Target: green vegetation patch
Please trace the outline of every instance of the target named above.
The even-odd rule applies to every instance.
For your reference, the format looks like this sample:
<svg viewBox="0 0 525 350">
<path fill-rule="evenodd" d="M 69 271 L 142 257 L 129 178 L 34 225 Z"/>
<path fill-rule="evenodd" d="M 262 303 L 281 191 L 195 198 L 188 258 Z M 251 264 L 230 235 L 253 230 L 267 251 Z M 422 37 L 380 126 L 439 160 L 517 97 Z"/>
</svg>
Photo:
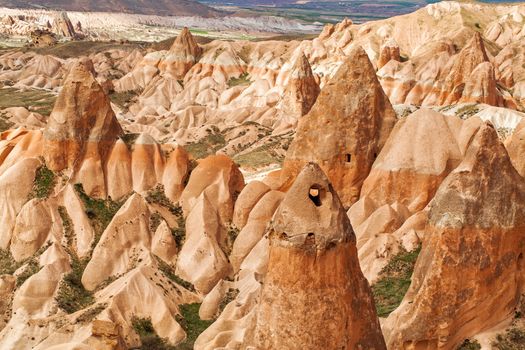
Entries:
<svg viewBox="0 0 525 350">
<path fill-rule="evenodd" d="M 0 116 L 0 132 L 4 132 L 4 131 L 12 129 L 12 128 L 14 125 L 14 123 L 10 122 L 5 116 L 1 115 Z"/>
<path fill-rule="evenodd" d="M 129 107 L 137 100 L 138 97 L 142 92 L 141 88 L 137 90 L 132 90 L 120 92 L 111 92 L 109 96 L 112 103 L 118 106 L 125 113 L 129 111 Z"/>
<path fill-rule="evenodd" d="M 251 83 L 250 76 L 247 72 L 244 72 L 238 77 L 237 78 L 233 77 L 229 79 L 227 83 L 228 87 L 241 86 L 248 85 Z"/>
<path fill-rule="evenodd" d="M 421 249 L 421 247 L 411 252 L 407 252 L 404 248 L 400 253 L 393 257 L 380 273 L 378 281 L 372 286 L 372 290 L 376 305 L 378 316 L 382 317 L 386 317 L 399 306 L 405 295 L 411 283 L 411 279 L 415 264 Z"/>
<path fill-rule="evenodd" d="M 215 154 L 219 149 L 223 148 L 226 144 L 226 140 L 217 127 L 213 126 L 208 130 L 208 135 L 201 139 L 197 142 L 189 144 L 185 146 L 186 151 L 191 154 L 194 158 L 199 159 L 206 158 L 207 156 Z"/>
<path fill-rule="evenodd" d="M 84 205 L 86 214 L 88 216 L 96 235 L 94 243 L 95 246 L 103 232 L 109 224 L 124 202 L 122 201 L 116 202 L 106 198 L 106 200 L 93 198 L 87 195 L 84 190 L 82 184 L 75 184 L 74 187 Z"/>
<path fill-rule="evenodd" d="M 219 305 L 218 314 L 220 315 L 226 306 L 231 302 L 236 299 L 239 293 L 239 290 L 235 288 L 229 288 L 226 294 Z"/>
<path fill-rule="evenodd" d="M 181 314 L 182 315 L 177 317 L 177 320 L 182 327 L 185 331 L 187 335 L 187 339 L 182 343 L 177 346 L 177 349 L 184 350 L 194 349 L 193 348 L 194 343 L 198 336 L 212 324 L 214 320 L 201 320 L 198 312 L 201 304 L 197 303 L 191 304 L 179 305 L 179 309 Z"/>
<path fill-rule="evenodd" d="M 24 107 L 29 110 L 36 112 L 44 116 L 49 116 L 54 106 L 56 99 L 56 95 L 46 90 L 36 89 L 27 89 L 21 90 L 10 87 L 0 89 L 0 110 L 12 107 Z"/>
<path fill-rule="evenodd" d="M 78 323 L 86 323 L 90 322 L 95 319 L 95 317 L 99 315 L 107 306 L 107 304 L 98 304 L 88 309 L 77 318 L 76 321 Z"/>
<path fill-rule="evenodd" d="M 90 259 L 80 259 L 74 254 L 70 254 L 72 271 L 64 276 L 60 284 L 58 292 L 55 299 L 59 307 L 66 312 L 70 314 L 83 309 L 91 305 L 95 302 L 92 292 L 85 289 L 81 282 L 82 275 Z"/>
<path fill-rule="evenodd" d="M 142 345 L 141 347 L 135 349 L 150 350 L 175 350 L 179 347 L 175 347 L 168 344 L 167 340 L 159 337 L 152 325 L 151 319 L 147 318 L 142 318 L 134 317 L 132 320 L 132 324 L 133 328 L 140 338 Z"/>
<path fill-rule="evenodd" d="M 41 267 L 40 267 L 37 259 L 35 258 L 31 258 L 28 262 L 26 268 L 17 276 L 16 285 L 17 288 L 21 286 L 28 279 L 32 276 L 40 271 Z"/>
<path fill-rule="evenodd" d="M 502 350 L 521 350 L 525 349 L 525 330 L 515 327 L 510 329 L 504 334 L 497 335 L 496 339 L 493 341 L 492 345 L 495 349 Z"/>
<path fill-rule="evenodd" d="M 481 348 L 481 346 L 477 340 L 470 340 L 468 339 L 463 342 L 463 344 L 456 350 L 480 350 Z"/>
<path fill-rule="evenodd" d="M 480 111 L 479 107 L 476 105 L 467 105 L 460 107 L 456 112 L 456 116 L 464 120 L 469 118 L 476 114 Z"/>
<path fill-rule="evenodd" d="M 159 270 L 170 280 L 174 282 L 180 286 L 192 292 L 196 291 L 194 286 L 191 282 L 186 281 L 175 274 L 174 269 L 161 259 L 157 257 L 156 258 Z"/>
<path fill-rule="evenodd" d="M 244 154 L 240 155 L 234 157 L 234 161 L 242 167 L 251 168 L 258 168 L 266 166 L 273 164 L 281 164 L 283 160 L 283 157 L 278 155 L 270 149 L 267 144 L 254 150 Z"/>
<path fill-rule="evenodd" d="M 30 198 L 34 198 L 43 199 L 48 198 L 52 191 L 56 183 L 56 177 L 54 173 L 44 164 L 37 169 Z"/>
<path fill-rule="evenodd" d="M 1 249 L 0 250 L 0 275 L 7 274 L 12 275 L 21 265 L 20 263 L 16 262 L 9 250 Z"/>
</svg>

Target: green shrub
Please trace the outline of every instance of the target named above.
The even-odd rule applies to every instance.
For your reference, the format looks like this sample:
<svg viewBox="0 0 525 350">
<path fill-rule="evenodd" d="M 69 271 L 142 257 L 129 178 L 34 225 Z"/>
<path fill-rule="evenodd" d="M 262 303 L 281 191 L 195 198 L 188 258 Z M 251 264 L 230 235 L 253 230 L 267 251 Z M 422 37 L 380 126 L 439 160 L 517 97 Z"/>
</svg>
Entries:
<svg viewBox="0 0 525 350">
<path fill-rule="evenodd" d="M 170 280 L 174 282 L 184 288 L 192 292 L 196 291 L 193 284 L 189 282 L 184 280 L 177 275 L 175 273 L 173 268 L 166 263 L 161 259 L 157 257 L 154 258 L 156 258 L 159 270 Z"/>
<path fill-rule="evenodd" d="M 70 314 L 85 308 L 91 305 L 95 302 L 92 292 L 85 289 L 81 282 L 82 275 L 89 261 L 87 258 L 82 260 L 70 253 L 71 259 L 71 265 L 72 271 L 64 276 L 60 284 L 58 292 L 55 299 L 59 307 L 66 312 Z"/>
<path fill-rule="evenodd" d="M 201 320 L 198 312 L 201 304 L 197 303 L 191 304 L 179 305 L 179 309 L 181 313 L 181 316 L 177 317 L 177 320 L 182 327 L 185 331 L 187 335 L 187 339 L 182 343 L 177 346 L 177 349 L 193 349 L 193 345 L 198 336 L 211 325 L 214 321 Z"/>
<path fill-rule="evenodd" d="M 372 286 L 372 290 L 376 305 L 378 316 L 382 317 L 386 317 L 399 306 L 405 295 L 411 283 L 411 279 L 415 264 L 421 249 L 421 247 L 411 252 L 407 252 L 404 248 L 400 253 L 393 257 L 380 273 L 379 278 L 376 283 Z"/>
<path fill-rule="evenodd" d="M 525 331 L 522 329 L 514 327 L 509 330 L 504 334 L 497 335 L 496 339 L 492 344 L 493 348 L 500 350 L 525 350 Z"/>
<path fill-rule="evenodd" d="M 17 276 L 16 282 L 16 286 L 17 288 L 21 286 L 28 279 L 35 274 L 39 272 L 41 268 L 40 267 L 37 259 L 35 258 L 31 258 L 27 263 L 27 265 L 25 269 Z"/>
<path fill-rule="evenodd" d="M 251 82 L 249 74 L 246 72 L 244 73 L 243 73 L 237 78 L 233 77 L 229 79 L 227 83 L 228 87 L 240 86 L 249 85 Z"/>
<path fill-rule="evenodd" d="M 159 184 L 156 187 L 149 191 L 146 197 L 146 201 L 151 204 L 154 203 L 162 206 L 168 209 L 173 215 L 177 216 L 182 215 L 182 208 L 178 205 L 174 204 L 171 200 L 166 197 L 165 192 L 164 186 Z"/>
<path fill-rule="evenodd" d="M 1 249 L 0 250 L 0 275 L 7 274 L 12 275 L 21 265 L 21 263 L 16 262 L 11 253 L 9 250 Z"/>
<path fill-rule="evenodd" d="M 107 306 L 107 304 L 100 304 L 88 309 L 83 313 L 76 319 L 76 323 L 86 323 L 90 322 L 104 310 Z"/>
<path fill-rule="evenodd" d="M 56 181 L 56 177 L 54 173 L 44 164 L 37 169 L 33 185 L 32 191 L 29 198 L 36 198 L 43 199 L 48 198 L 52 191 L 55 185 Z"/>
<path fill-rule="evenodd" d="M 220 315 L 226 306 L 231 302 L 236 299 L 239 293 L 239 290 L 235 288 L 229 288 L 226 294 L 219 305 L 218 314 Z"/>
<path fill-rule="evenodd" d="M 105 200 L 92 198 L 87 195 L 84 190 L 82 184 L 75 184 L 74 187 L 76 191 L 83 203 L 85 208 L 85 211 L 95 232 L 94 246 L 97 244 L 102 234 L 122 205 L 124 201 L 116 202 L 109 199 Z"/>
<path fill-rule="evenodd" d="M 481 346 L 477 340 L 474 340 L 472 341 L 468 339 L 463 342 L 463 344 L 456 350 L 480 350 L 481 348 Z"/>
<path fill-rule="evenodd" d="M 208 135 L 204 137 L 198 141 L 184 146 L 187 152 L 191 154 L 194 158 L 198 159 L 202 159 L 214 154 L 226 145 L 226 141 L 224 137 L 220 131 L 217 127 L 213 127 L 208 131 Z"/>
<path fill-rule="evenodd" d="M 59 214 L 62 220 L 64 231 L 64 235 L 66 239 L 68 247 L 72 248 L 74 241 L 75 237 L 74 234 L 74 230 L 72 221 L 68 213 L 66 208 L 62 206 L 59 206 L 58 209 Z"/>
<path fill-rule="evenodd" d="M 160 338 L 155 331 L 151 322 L 151 319 L 147 318 L 140 318 L 134 317 L 132 320 L 132 325 L 135 331 L 140 337 L 142 345 L 135 349 L 150 350 L 175 350 L 179 348 L 169 345 L 165 339 Z"/>
</svg>

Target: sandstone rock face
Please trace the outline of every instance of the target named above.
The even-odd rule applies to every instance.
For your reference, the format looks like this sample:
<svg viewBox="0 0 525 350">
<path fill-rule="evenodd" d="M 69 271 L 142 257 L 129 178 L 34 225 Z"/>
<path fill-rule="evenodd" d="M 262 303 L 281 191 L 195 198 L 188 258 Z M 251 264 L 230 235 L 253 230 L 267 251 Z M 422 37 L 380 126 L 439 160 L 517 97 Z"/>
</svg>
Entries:
<svg viewBox="0 0 525 350">
<path fill-rule="evenodd" d="M 202 50 L 195 40 L 187 27 L 185 27 L 177 37 L 168 54 L 159 64 L 159 69 L 163 72 L 170 74 L 177 79 L 183 79 L 186 74 L 189 70 L 197 61 L 202 52 Z"/>
<path fill-rule="evenodd" d="M 518 172 L 521 176 L 525 177 L 525 163 L 524 159 L 525 151 L 525 120 L 522 120 L 517 126 L 513 133 L 508 141 L 507 148 L 509 155 L 513 165 Z"/>
<path fill-rule="evenodd" d="M 524 275 L 523 264 L 524 240 L 522 234 L 525 223 L 525 181 L 513 168 L 506 151 L 492 126 L 487 124 L 478 132 L 463 161 L 444 181 L 430 205 L 423 246 L 415 268 L 411 286 L 400 307 L 389 316 L 385 329 L 389 347 L 397 349 L 455 349 L 467 338 L 491 328 L 506 319 L 511 318 L 523 289 Z"/>
<path fill-rule="evenodd" d="M 310 112 L 300 120 L 295 138 L 290 147 L 283 166 L 284 181 L 291 181 L 308 161 L 317 162 L 326 173 L 345 206 L 349 206 L 358 200 L 362 184 L 392 129 L 396 120 L 395 114 L 377 79 L 375 71 L 364 50 L 360 47 L 353 49 L 345 63 L 341 66 L 330 82 L 324 87 Z"/>
<path fill-rule="evenodd" d="M 403 242 L 408 231 L 400 228 L 409 217 L 425 208 L 435 194 L 441 183 L 452 170 L 456 168 L 463 159 L 466 150 L 482 122 L 479 118 L 471 118 L 465 121 L 453 116 L 447 116 L 428 109 L 420 109 L 397 123 L 363 185 L 360 199 L 350 209 L 348 213 L 356 234 L 360 261 L 365 275 L 369 281 L 374 281 L 378 274 L 392 256 L 396 254 L 399 246 Z M 401 237 L 394 234 L 399 228 Z"/>
<path fill-rule="evenodd" d="M 44 148 L 44 156 L 48 167 L 54 171 L 59 171 L 69 168 L 78 168 L 84 159 L 91 159 L 100 166 L 105 161 L 111 147 L 122 132 L 121 128 L 111 108 L 109 99 L 93 75 L 93 66 L 91 60 L 81 60 L 74 64 L 69 73 L 49 119 L 48 124 L 44 132 L 45 141 Z"/>
<path fill-rule="evenodd" d="M 297 58 L 291 71 L 288 83 L 285 89 L 282 104 L 282 117 L 290 127 L 296 127 L 297 119 L 308 113 L 315 102 L 320 91 L 319 86 L 312 71 L 308 60 L 303 53 Z M 287 129 L 283 124 L 275 127 L 280 130 Z M 279 123 L 283 123 L 282 119 Z"/>
<path fill-rule="evenodd" d="M 470 80 L 473 73 L 479 65 L 489 60 L 481 34 L 476 32 L 470 41 L 454 59 L 452 66 L 445 70 L 444 73 L 448 73 L 444 79 L 440 94 L 438 98 L 438 104 L 451 104 L 457 102 L 464 96 L 464 98 L 468 98 L 465 89 L 465 84 Z M 477 74 L 482 74 L 482 72 L 478 72 Z"/>
<path fill-rule="evenodd" d="M 341 348 L 386 349 L 369 286 L 360 269 L 352 229 L 339 198 L 320 168 L 311 162 L 302 171 L 286 195 L 275 215 L 270 233 L 270 252 L 268 268 L 261 293 L 254 336 L 255 347 L 259 349 L 300 349 Z"/>
<path fill-rule="evenodd" d="M 470 102 L 483 103 L 495 106 L 502 104 L 498 89 L 497 88 L 497 84 L 494 67 L 490 62 L 483 62 L 476 67 L 469 78 L 466 82 L 462 97 L 461 97 L 460 102 Z"/>
<path fill-rule="evenodd" d="M 54 18 L 53 29 L 54 30 L 56 34 L 66 37 L 70 38 L 74 38 L 76 37 L 76 33 L 73 25 L 66 12 L 62 12 Z"/>
<path fill-rule="evenodd" d="M 392 60 L 397 61 L 401 60 L 400 54 L 400 50 L 399 45 L 394 41 L 396 40 L 391 39 L 384 44 L 381 49 L 377 64 L 377 68 L 379 69 L 386 65 L 386 64 Z"/>
<path fill-rule="evenodd" d="M 177 259 L 177 273 L 183 278 L 193 283 L 197 290 L 205 294 L 209 292 L 219 280 L 230 274 L 231 266 L 225 253 L 229 241 L 227 229 L 232 219 L 235 200 L 244 187 L 244 178 L 234 162 L 223 154 L 202 159 L 191 174 L 189 181 L 182 194 L 180 200 L 186 219 L 186 239 Z"/>
</svg>

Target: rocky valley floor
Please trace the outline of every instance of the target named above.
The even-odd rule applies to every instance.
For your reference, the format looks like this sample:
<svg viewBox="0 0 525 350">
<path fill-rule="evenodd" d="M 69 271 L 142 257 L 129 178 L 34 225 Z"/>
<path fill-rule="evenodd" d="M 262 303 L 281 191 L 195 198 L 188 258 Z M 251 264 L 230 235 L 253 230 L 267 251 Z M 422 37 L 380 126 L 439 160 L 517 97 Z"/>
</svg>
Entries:
<svg viewBox="0 0 525 350">
<path fill-rule="evenodd" d="M 0 50 L 0 349 L 78 350 L 97 349 L 464 349 L 525 349 L 525 274 L 523 256 L 525 252 L 525 5 L 494 5 L 448 1 L 430 5 L 407 15 L 357 25 L 348 20 L 326 26 L 318 36 L 289 35 L 263 39 L 213 38 L 186 28 L 177 31 L 176 39 L 155 41 L 95 40 L 93 28 L 70 14 L 59 14 L 37 29 L 18 16 L 0 16 L 0 31 L 8 37 L 22 36 L 33 44 Z"/>
</svg>

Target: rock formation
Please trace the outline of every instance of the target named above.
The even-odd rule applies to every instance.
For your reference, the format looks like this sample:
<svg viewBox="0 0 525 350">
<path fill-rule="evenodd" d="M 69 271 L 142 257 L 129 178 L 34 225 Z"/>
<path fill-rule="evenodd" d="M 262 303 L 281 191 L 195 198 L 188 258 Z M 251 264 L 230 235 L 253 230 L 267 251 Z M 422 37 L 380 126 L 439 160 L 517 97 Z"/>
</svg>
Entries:
<svg viewBox="0 0 525 350">
<path fill-rule="evenodd" d="M 198 60 L 202 52 L 202 50 L 195 40 L 187 27 L 184 27 L 177 37 L 169 51 L 168 55 L 160 62 L 159 69 L 164 72 L 172 75 L 176 79 L 184 79 L 184 77 L 189 70 Z"/>
<path fill-rule="evenodd" d="M 231 266 L 225 253 L 229 244 L 230 244 L 227 229 L 232 219 L 235 201 L 244 186 L 243 176 L 235 164 L 228 157 L 221 155 L 215 155 L 200 161 L 199 165 L 192 171 L 189 181 L 182 194 L 180 200 L 186 219 L 186 238 L 177 261 L 177 273 L 183 278 L 193 283 L 199 292 L 208 293 L 219 280 L 230 274 Z"/>
<path fill-rule="evenodd" d="M 512 317 L 523 289 L 524 275 L 523 265 L 524 241 L 522 233 L 525 226 L 525 181 L 513 167 L 505 149 L 499 140 L 496 131 L 489 123 L 480 129 L 468 150 L 465 159 L 444 181 L 430 205 L 423 247 L 416 264 L 411 286 L 400 307 L 390 315 L 385 330 L 389 347 L 397 349 L 456 349 L 464 340 L 489 329 Z"/>
<path fill-rule="evenodd" d="M 54 171 L 59 171 L 69 168 L 77 170 L 84 160 L 89 159 L 101 167 L 108 155 L 112 145 L 116 142 L 118 136 L 122 134 L 122 130 L 111 108 L 109 98 L 95 79 L 92 62 L 86 59 L 73 64 L 55 104 L 44 133 L 45 140 L 44 149 L 44 156 L 48 167 Z"/>
<path fill-rule="evenodd" d="M 301 54 L 296 60 L 290 74 L 289 80 L 284 92 L 282 103 L 282 114 L 281 118 L 285 120 L 279 120 L 279 124 L 286 123 L 286 126 L 280 125 L 275 128 L 280 130 L 296 126 L 298 118 L 303 116 L 309 112 L 319 95 L 320 89 L 309 64 L 308 60 L 304 54 Z"/>
<path fill-rule="evenodd" d="M 384 66 L 390 61 L 393 60 L 397 61 L 401 61 L 399 45 L 392 39 L 388 40 L 382 47 L 379 56 L 377 64 L 377 68 L 380 69 Z"/>
<path fill-rule="evenodd" d="M 53 28 L 55 33 L 61 36 L 69 38 L 75 38 L 77 34 L 76 35 L 75 29 L 73 25 L 66 12 L 62 12 L 56 16 L 53 23 Z"/>
<path fill-rule="evenodd" d="M 318 349 L 323 348 L 336 349 L 386 349 L 369 286 L 360 269 L 352 229 L 339 198 L 320 168 L 311 162 L 301 172 L 285 197 L 274 217 L 270 234 L 270 254 L 268 267 L 257 308 L 257 318 L 254 339 L 255 347 L 259 349 Z"/>
<path fill-rule="evenodd" d="M 326 173 L 345 206 L 351 206 L 359 197 L 362 183 L 367 176 L 373 163 L 377 157 L 396 121 L 396 116 L 376 77 L 375 71 L 364 50 L 358 46 L 352 52 L 331 80 L 322 90 L 316 102 L 308 114 L 300 119 L 295 138 L 290 147 L 283 166 L 283 176 L 288 181 L 292 180 L 306 162 L 316 161 Z"/>
</svg>

